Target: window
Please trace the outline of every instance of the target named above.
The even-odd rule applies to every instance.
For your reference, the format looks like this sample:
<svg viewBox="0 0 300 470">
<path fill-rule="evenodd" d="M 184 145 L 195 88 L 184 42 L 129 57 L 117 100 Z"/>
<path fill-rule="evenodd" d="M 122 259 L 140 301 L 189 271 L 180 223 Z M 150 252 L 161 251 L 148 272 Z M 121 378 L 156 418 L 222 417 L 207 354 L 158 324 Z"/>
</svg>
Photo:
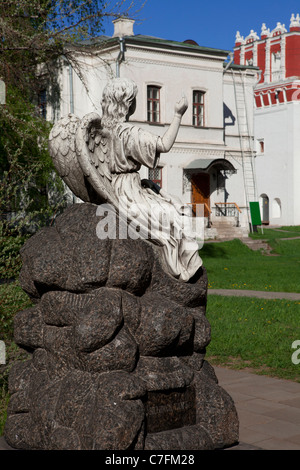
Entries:
<svg viewBox="0 0 300 470">
<path fill-rule="evenodd" d="M 280 51 L 276 53 L 272 53 L 272 82 L 280 80 L 280 75 L 281 59 L 281 55 Z"/>
<path fill-rule="evenodd" d="M 258 150 L 259 154 L 264 154 L 265 147 L 264 140 L 262 139 L 260 140 L 258 140 Z"/>
<path fill-rule="evenodd" d="M 160 88 L 156 86 L 148 86 L 147 89 L 147 118 L 148 122 L 159 123 L 160 121 Z"/>
<path fill-rule="evenodd" d="M 281 216 L 281 202 L 280 198 L 276 198 L 273 200 L 272 207 L 272 214 L 273 218 L 280 218 Z"/>
<path fill-rule="evenodd" d="M 160 186 L 161 189 L 162 187 L 162 169 L 161 167 L 157 167 L 153 169 L 149 169 L 149 171 L 148 175 L 149 179 Z"/>
<path fill-rule="evenodd" d="M 40 91 L 38 95 L 38 107 L 39 113 L 42 118 L 46 119 L 47 113 L 47 93 L 45 89 Z"/>
<path fill-rule="evenodd" d="M 204 97 L 205 93 L 201 91 L 194 91 L 193 94 L 193 125 L 197 127 L 203 127 L 204 125 Z"/>
</svg>

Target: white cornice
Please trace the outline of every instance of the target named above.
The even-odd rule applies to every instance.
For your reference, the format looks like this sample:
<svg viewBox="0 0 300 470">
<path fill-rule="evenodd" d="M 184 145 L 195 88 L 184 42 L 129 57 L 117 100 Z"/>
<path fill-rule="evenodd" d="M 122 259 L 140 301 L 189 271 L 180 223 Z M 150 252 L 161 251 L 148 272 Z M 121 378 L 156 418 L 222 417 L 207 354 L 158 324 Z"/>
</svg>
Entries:
<svg viewBox="0 0 300 470">
<path fill-rule="evenodd" d="M 196 154 L 201 156 L 205 156 L 209 155 L 214 157 L 221 158 L 224 156 L 225 148 L 221 149 L 209 148 L 208 146 L 207 148 L 191 147 L 179 145 L 174 145 L 170 153 L 191 154 Z"/>
<path fill-rule="evenodd" d="M 125 62 L 129 64 L 133 62 L 133 63 L 137 63 L 154 65 L 166 67 L 178 68 L 182 68 L 196 70 L 202 70 L 221 73 L 223 72 L 223 68 L 219 67 L 215 67 L 202 65 L 198 64 L 171 62 L 167 62 L 163 59 L 161 60 L 152 58 L 140 57 L 127 56 L 127 58 Z M 206 60 L 206 62 L 211 62 L 211 60 Z"/>
<path fill-rule="evenodd" d="M 158 55 L 175 57 L 186 58 L 199 61 L 200 60 L 207 61 L 211 61 L 223 64 L 224 60 L 224 57 L 217 57 L 211 54 L 207 53 L 201 53 L 185 52 L 177 50 L 169 50 L 156 48 L 152 48 L 149 46 L 126 44 L 127 51 L 131 50 L 134 51 L 142 52 L 146 54 Z"/>
</svg>

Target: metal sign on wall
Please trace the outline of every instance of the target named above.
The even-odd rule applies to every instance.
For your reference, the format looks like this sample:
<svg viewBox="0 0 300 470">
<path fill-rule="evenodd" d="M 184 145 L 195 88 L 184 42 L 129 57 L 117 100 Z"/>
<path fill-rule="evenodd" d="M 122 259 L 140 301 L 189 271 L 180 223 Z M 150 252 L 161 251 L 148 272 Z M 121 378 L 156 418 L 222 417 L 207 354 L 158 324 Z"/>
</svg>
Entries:
<svg viewBox="0 0 300 470">
<path fill-rule="evenodd" d="M 5 81 L 0 80 L 0 104 L 6 104 L 6 86 L 4 82 Z"/>
<path fill-rule="evenodd" d="M 252 222 L 252 225 L 255 226 L 259 225 L 260 226 L 262 222 L 261 223 L 261 218 L 260 211 L 259 202 L 250 202 L 250 210 Z"/>
</svg>

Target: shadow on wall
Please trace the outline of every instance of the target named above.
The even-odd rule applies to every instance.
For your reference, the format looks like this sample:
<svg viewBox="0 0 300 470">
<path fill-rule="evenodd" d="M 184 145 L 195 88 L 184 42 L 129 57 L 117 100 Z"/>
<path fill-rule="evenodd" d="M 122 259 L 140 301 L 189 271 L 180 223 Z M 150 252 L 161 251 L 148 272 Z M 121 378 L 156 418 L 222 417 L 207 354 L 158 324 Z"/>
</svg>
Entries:
<svg viewBox="0 0 300 470">
<path fill-rule="evenodd" d="M 229 126 L 234 126 L 235 124 L 236 118 L 233 114 L 232 112 L 224 102 L 223 105 L 223 109 L 224 123 L 224 127 Z"/>
</svg>

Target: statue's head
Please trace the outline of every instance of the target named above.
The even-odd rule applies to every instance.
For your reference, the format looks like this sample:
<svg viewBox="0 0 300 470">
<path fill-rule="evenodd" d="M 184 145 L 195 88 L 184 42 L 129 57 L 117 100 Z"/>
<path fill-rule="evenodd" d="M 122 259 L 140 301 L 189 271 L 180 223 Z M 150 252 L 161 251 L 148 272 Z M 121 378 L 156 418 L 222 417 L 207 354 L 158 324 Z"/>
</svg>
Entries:
<svg viewBox="0 0 300 470">
<path fill-rule="evenodd" d="M 125 78 L 117 78 L 108 82 L 103 92 L 102 99 L 102 113 L 103 111 L 102 119 L 107 126 L 109 123 L 124 122 L 129 115 L 133 114 L 135 107 L 135 101 L 137 93 L 137 86 L 132 80 Z"/>
</svg>

